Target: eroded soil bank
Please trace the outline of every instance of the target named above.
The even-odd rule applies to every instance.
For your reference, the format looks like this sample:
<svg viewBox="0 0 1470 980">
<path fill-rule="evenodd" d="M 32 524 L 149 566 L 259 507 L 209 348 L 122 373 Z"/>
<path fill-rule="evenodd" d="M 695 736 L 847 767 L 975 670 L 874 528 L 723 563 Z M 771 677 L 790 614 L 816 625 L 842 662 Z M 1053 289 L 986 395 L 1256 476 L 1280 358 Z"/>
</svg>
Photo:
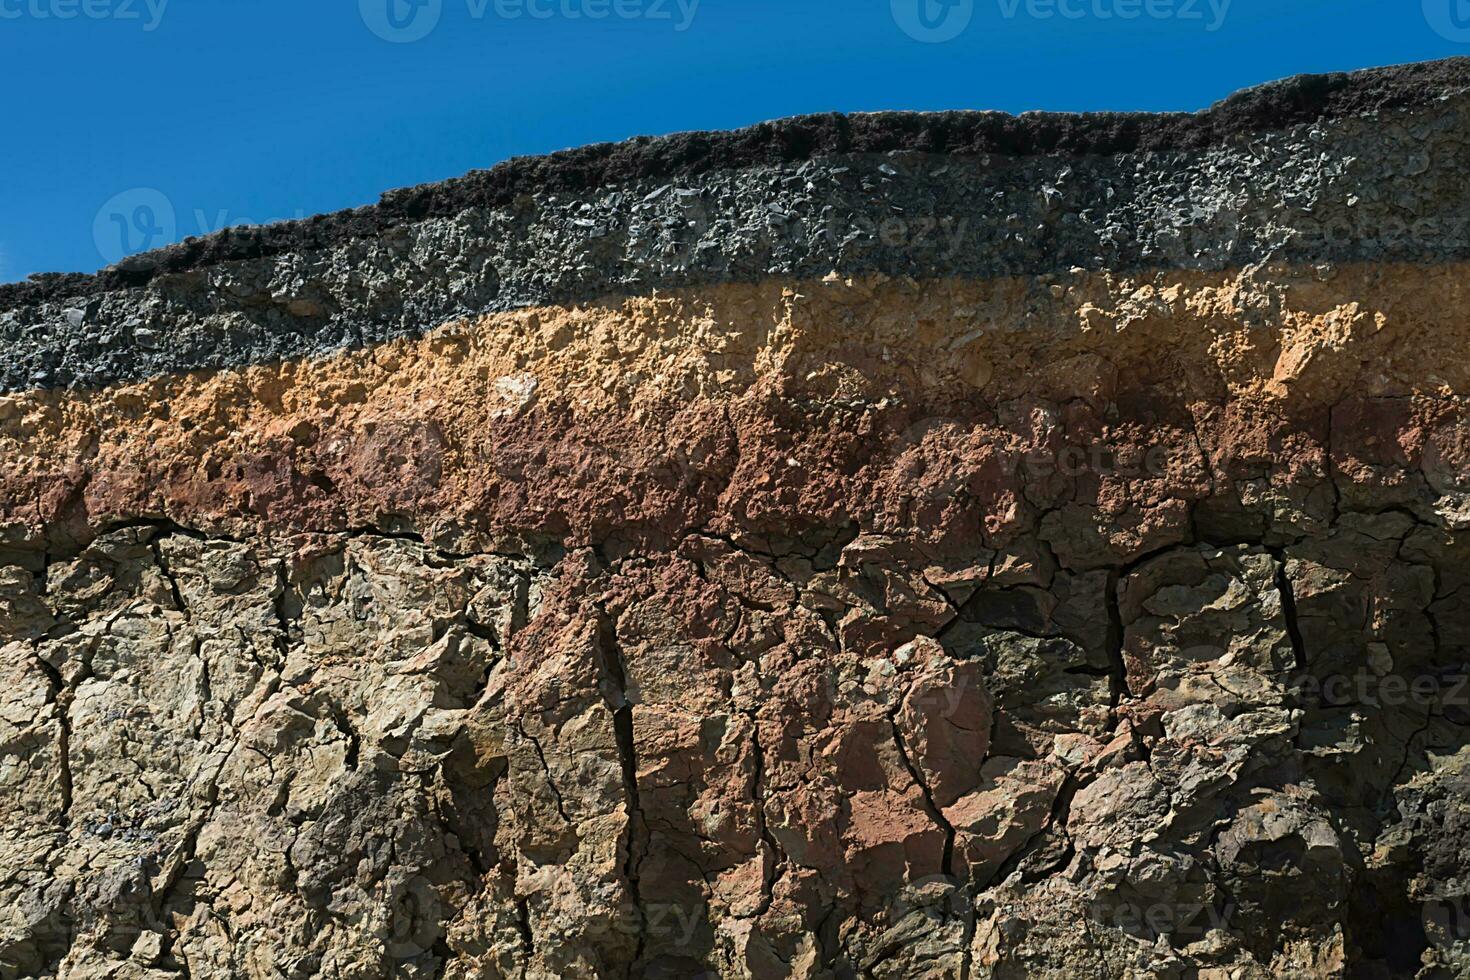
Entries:
<svg viewBox="0 0 1470 980">
<path fill-rule="evenodd" d="M 1467 304 L 1464 62 L 1264 87 L 1199 117 L 1074 119 L 879 117 L 615 148 L 388 198 L 380 211 L 267 233 L 233 253 L 227 235 L 104 273 L 8 289 L 0 372 L 0 975 L 24 977 L 1455 978 L 1470 975 L 1470 309 Z"/>
</svg>

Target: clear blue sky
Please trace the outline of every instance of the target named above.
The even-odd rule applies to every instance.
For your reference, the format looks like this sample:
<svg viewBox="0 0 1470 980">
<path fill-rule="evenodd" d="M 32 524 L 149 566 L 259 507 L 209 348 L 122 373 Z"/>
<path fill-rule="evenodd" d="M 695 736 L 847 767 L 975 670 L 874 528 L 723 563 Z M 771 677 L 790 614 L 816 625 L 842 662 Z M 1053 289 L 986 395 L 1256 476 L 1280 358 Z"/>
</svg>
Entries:
<svg viewBox="0 0 1470 980">
<path fill-rule="evenodd" d="M 511 157 L 639 134 L 731 127 L 809 111 L 952 108 L 1191 110 L 1249 84 L 1300 72 L 1348 69 L 1470 53 L 1470 0 L 0 0 L 0 64 L 5 94 L 4 179 L 0 189 L 0 282 L 42 271 L 91 271 L 123 250 L 245 221 L 269 221 L 373 202 L 383 189 L 449 177 Z"/>
</svg>

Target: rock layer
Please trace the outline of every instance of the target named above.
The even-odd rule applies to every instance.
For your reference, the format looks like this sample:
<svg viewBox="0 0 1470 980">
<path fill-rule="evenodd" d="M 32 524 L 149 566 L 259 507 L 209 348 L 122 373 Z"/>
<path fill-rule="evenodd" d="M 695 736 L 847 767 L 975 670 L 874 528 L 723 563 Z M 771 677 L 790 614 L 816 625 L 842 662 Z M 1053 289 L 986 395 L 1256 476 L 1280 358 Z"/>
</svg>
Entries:
<svg viewBox="0 0 1470 980">
<path fill-rule="evenodd" d="M 1470 58 L 1423 66 L 1294 80 L 1236 96 L 1197 116 L 946 113 L 803 118 L 732 134 L 673 137 L 510 164 L 460 181 L 396 192 L 374 208 L 255 229 L 235 229 L 127 260 L 95 277 L 57 277 L 0 289 L 0 336 L 8 355 L 0 364 L 0 391 L 99 385 L 180 371 L 264 363 L 408 336 L 469 315 L 720 283 L 882 274 L 923 279 L 1173 269 L 1227 271 L 1274 258 L 1296 263 L 1470 259 L 1470 207 L 1461 191 L 1466 158 L 1462 118 L 1470 98 Z"/>
<path fill-rule="evenodd" d="M 1470 499 L 1463 167 L 1470 130 L 1464 61 L 1269 86 L 1196 117 L 866 117 L 588 151 L 387 198 L 379 211 L 183 246 L 101 274 L 9 288 L 0 401 L 0 812 L 0 974 L 75 977 L 1458 977 L 1470 975 L 1470 677 L 1467 673 Z"/>
</svg>

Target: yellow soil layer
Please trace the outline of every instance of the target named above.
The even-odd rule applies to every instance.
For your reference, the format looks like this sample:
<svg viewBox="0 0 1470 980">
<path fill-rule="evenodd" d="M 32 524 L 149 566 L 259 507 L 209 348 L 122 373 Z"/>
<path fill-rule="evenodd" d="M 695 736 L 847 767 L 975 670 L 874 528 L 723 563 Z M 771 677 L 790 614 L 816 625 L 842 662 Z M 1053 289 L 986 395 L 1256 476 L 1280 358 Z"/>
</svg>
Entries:
<svg viewBox="0 0 1470 980">
<path fill-rule="evenodd" d="M 0 396 L 0 455 L 11 500 L 0 519 L 36 518 L 48 484 L 67 472 L 137 471 L 140 459 L 187 461 L 205 473 L 286 439 L 299 445 L 382 426 L 433 427 L 447 472 L 472 465 L 463 449 L 493 439 L 496 427 L 534 408 L 561 406 L 562 418 L 657 426 L 679 405 L 735 401 L 758 389 L 814 405 L 891 402 L 925 405 L 995 405 L 1020 396 L 1107 402 L 1132 390 L 1160 387 L 1185 400 L 1272 402 L 1286 414 L 1357 395 L 1456 395 L 1470 391 L 1470 316 L 1465 301 L 1466 265 L 1261 268 L 1228 273 L 1086 274 L 980 281 L 838 280 L 729 285 L 572 307 L 548 307 L 451 323 L 425 336 L 315 359 L 165 377 L 88 392 L 40 391 Z"/>
</svg>

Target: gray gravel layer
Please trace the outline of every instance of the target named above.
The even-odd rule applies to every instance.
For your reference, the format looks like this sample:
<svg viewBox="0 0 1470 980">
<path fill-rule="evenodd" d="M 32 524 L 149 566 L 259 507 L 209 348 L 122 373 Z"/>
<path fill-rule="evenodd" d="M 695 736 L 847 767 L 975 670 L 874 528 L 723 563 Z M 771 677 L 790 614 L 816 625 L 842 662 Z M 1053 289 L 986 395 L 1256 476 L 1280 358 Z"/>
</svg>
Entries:
<svg viewBox="0 0 1470 980">
<path fill-rule="evenodd" d="M 503 206 L 475 207 L 312 248 L 155 275 L 146 285 L 19 303 L 0 313 L 0 391 L 99 385 L 169 372 L 270 362 L 417 334 L 464 315 L 723 282 L 877 272 L 918 277 L 1042 274 L 1069 270 L 1226 269 L 1259 262 L 1442 261 L 1470 257 L 1470 199 L 1464 177 L 1470 158 L 1470 96 L 1459 95 L 1422 106 L 1344 117 L 1263 133 L 1236 133 L 1202 149 L 1071 155 L 934 154 L 909 151 L 818 156 L 799 163 L 751 166 L 677 179 L 642 179 L 583 193 L 526 193 Z"/>
<path fill-rule="evenodd" d="M 452 217 L 467 209 L 504 207 L 529 194 L 569 193 L 580 196 L 639 180 L 680 181 L 719 171 L 796 164 L 833 155 L 911 152 L 958 156 L 1083 156 L 1204 149 L 1244 135 L 1255 135 L 1318 122 L 1423 106 L 1470 92 L 1470 56 L 1356 71 L 1297 76 L 1242 90 L 1197 113 L 1085 112 L 1081 113 L 1028 112 L 1017 115 L 988 111 L 825 113 L 791 117 L 732 131 L 682 133 L 590 145 L 540 156 L 519 157 L 453 179 L 387 191 L 376 204 L 297 220 L 228 229 L 132 256 L 94 275 L 41 273 L 22 283 L 0 284 L 0 309 L 65 297 L 80 298 L 113 289 L 146 285 L 153 277 L 221 263 L 331 247 L 349 239 L 379 237 L 392 228 L 432 218 Z"/>
</svg>

